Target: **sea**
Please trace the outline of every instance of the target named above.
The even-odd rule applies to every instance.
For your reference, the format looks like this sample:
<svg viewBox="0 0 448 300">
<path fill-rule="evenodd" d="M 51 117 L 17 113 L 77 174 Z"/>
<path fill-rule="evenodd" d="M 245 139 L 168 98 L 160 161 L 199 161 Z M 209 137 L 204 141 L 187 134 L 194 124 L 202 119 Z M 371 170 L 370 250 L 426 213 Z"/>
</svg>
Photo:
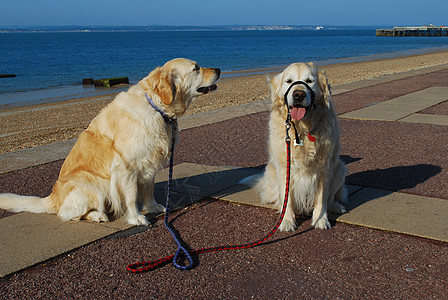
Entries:
<svg viewBox="0 0 448 300">
<path fill-rule="evenodd" d="M 375 29 L 363 30 L 199 30 L 177 31 L 118 31 L 54 32 L 0 32 L 0 74 L 16 74 L 11 78 L 0 78 L 0 108 L 48 102 L 69 100 L 75 98 L 110 94 L 128 88 L 122 86 L 115 88 L 98 88 L 82 85 L 83 78 L 129 77 L 130 84 L 134 84 L 144 77 L 154 68 L 173 58 L 180 57 L 189 58 L 206 67 L 218 67 L 224 72 L 223 77 L 236 76 L 232 71 L 240 71 L 239 75 L 260 72 L 265 68 L 283 66 L 300 61 L 313 61 L 319 65 L 386 58 L 445 50 L 448 50 L 448 37 L 375 37 Z"/>
</svg>

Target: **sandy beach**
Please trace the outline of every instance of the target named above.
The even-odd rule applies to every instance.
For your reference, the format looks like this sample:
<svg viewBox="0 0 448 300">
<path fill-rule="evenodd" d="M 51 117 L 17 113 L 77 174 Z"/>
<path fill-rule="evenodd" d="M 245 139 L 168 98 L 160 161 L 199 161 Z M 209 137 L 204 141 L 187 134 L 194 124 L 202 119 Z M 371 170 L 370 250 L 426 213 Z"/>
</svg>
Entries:
<svg viewBox="0 0 448 300">
<path fill-rule="evenodd" d="M 89 123 L 99 112 L 105 106 L 113 99 L 115 95 L 109 95 L 52 103 L 22 107 L 18 107 L 0 110 L 0 153 L 4 153 L 70 139 L 75 138 L 87 127 Z M 421 69 L 439 65 L 448 64 L 448 51 L 381 60 L 345 63 L 320 66 L 320 69 L 325 70 L 332 86 L 337 86 L 343 84 L 379 77 L 386 75 Z M 239 76 L 236 71 L 233 77 L 222 79 L 218 82 L 218 91 L 200 98 L 192 104 L 186 115 L 191 115 L 246 103 L 261 101 L 269 98 L 269 87 L 267 78 L 271 75 L 278 73 L 268 70 L 258 70 L 257 75 Z"/>
</svg>

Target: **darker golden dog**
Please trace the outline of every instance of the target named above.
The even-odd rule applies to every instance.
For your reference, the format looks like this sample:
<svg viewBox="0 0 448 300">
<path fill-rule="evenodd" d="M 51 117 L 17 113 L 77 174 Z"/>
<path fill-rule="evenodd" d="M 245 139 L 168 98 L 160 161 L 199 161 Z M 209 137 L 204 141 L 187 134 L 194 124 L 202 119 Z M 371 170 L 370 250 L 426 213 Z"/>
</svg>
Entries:
<svg viewBox="0 0 448 300">
<path fill-rule="evenodd" d="M 79 137 L 64 163 L 51 193 L 47 198 L 30 197 L 8 194 L 0 194 L 0 208 L 16 211 L 45 212 L 57 214 L 62 220 L 74 220 L 85 219 L 98 222 L 108 220 L 107 213 L 113 213 L 117 216 L 124 215 L 128 223 L 138 225 L 148 225 L 148 220 L 139 210 L 140 205 L 146 212 L 160 212 L 164 210 L 163 206 L 156 203 L 154 199 L 154 178 L 156 173 L 169 158 L 173 134 L 178 138 L 177 128 L 173 131 L 170 123 L 165 122 L 166 118 L 177 118 L 184 114 L 193 99 L 215 89 L 215 83 L 221 74 L 219 69 L 200 67 L 197 63 L 187 59 L 175 59 L 154 70 L 145 78 L 126 92 L 121 93 L 93 119 L 89 126 Z"/>
</svg>

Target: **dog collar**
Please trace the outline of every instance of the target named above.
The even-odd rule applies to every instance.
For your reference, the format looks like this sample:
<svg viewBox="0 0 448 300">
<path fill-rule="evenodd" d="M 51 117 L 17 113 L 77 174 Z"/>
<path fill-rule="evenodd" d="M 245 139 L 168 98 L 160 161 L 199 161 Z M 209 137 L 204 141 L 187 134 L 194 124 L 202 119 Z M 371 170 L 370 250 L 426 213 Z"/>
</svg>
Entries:
<svg viewBox="0 0 448 300">
<path fill-rule="evenodd" d="M 170 117 L 158 107 L 146 93 L 145 92 L 145 96 L 148 102 L 156 111 L 160 113 L 163 118 L 165 122 L 165 123 L 173 125 L 174 124 L 177 122 L 177 118 L 172 118 Z"/>
</svg>

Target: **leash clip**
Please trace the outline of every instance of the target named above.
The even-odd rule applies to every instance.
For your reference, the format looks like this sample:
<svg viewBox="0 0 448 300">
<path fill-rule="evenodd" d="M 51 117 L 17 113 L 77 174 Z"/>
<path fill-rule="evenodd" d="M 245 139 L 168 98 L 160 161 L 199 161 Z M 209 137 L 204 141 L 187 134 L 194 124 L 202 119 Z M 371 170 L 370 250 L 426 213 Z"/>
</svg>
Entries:
<svg viewBox="0 0 448 300">
<path fill-rule="evenodd" d="M 294 139 L 294 144 L 293 142 L 294 146 L 303 146 L 303 139 L 299 139 L 298 143 L 296 139 Z"/>
</svg>

